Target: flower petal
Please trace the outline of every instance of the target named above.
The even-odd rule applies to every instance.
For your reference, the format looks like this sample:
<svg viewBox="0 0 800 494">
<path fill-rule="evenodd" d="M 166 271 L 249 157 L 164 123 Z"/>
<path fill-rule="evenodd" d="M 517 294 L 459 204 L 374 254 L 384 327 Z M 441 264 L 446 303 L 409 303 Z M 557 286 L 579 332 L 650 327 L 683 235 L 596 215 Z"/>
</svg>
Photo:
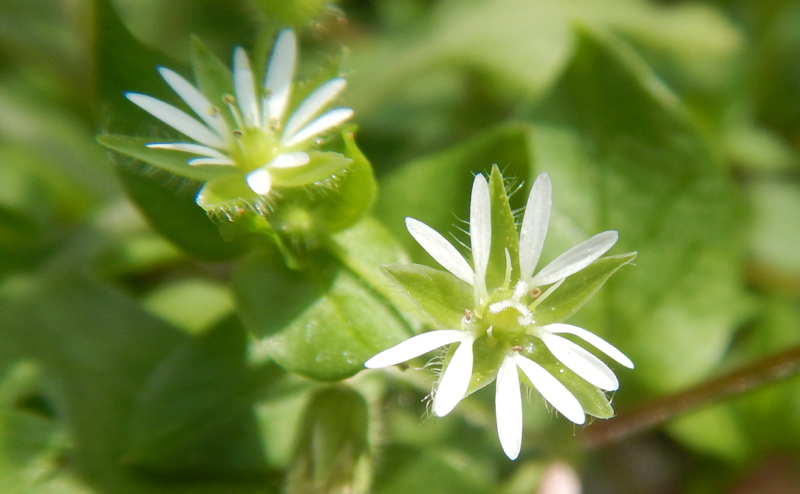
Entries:
<svg viewBox="0 0 800 494">
<path fill-rule="evenodd" d="M 619 383 L 612 370 L 596 357 L 581 347 L 570 341 L 550 333 L 542 332 L 539 336 L 554 356 L 577 375 L 593 385 L 606 391 L 613 391 L 619 388 Z"/>
<path fill-rule="evenodd" d="M 539 327 L 539 329 L 552 333 L 565 333 L 575 335 L 594 346 L 608 356 L 622 365 L 629 368 L 634 368 L 633 362 L 618 349 L 603 339 L 591 332 L 583 328 L 567 324 L 559 323 Z"/>
<path fill-rule="evenodd" d="M 260 118 L 252 70 L 250 64 L 248 57 L 244 49 L 240 47 L 236 47 L 234 54 L 233 73 L 234 92 L 241 112 L 244 123 L 247 126 L 260 127 Z"/>
<path fill-rule="evenodd" d="M 526 358 L 517 353 L 514 357 L 516 363 L 528 378 L 540 394 L 558 411 L 568 419 L 576 424 L 581 424 L 585 423 L 585 417 L 584 410 L 575 396 L 557 379 L 541 366 L 531 360 Z"/>
<path fill-rule="evenodd" d="M 463 331 L 449 329 L 447 330 L 439 330 L 421 334 L 411 338 L 377 354 L 368 360 L 364 364 L 366 368 L 381 368 L 396 365 L 424 354 L 442 346 L 462 340 L 467 334 Z"/>
<path fill-rule="evenodd" d="M 466 394 L 471 379 L 473 364 L 473 357 L 472 346 L 475 338 L 468 332 L 460 331 L 462 335 L 466 334 L 450 360 L 440 380 L 434 397 L 433 410 L 438 417 L 442 417 L 450 413 Z"/>
<path fill-rule="evenodd" d="M 217 150 L 210 147 L 192 143 L 150 143 L 146 145 L 148 148 L 159 149 L 167 149 L 185 152 L 221 159 L 226 159 L 234 163 L 229 157 Z"/>
<path fill-rule="evenodd" d="M 271 55 L 264 83 L 266 96 L 263 103 L 263 125 L 267 125 L 273 119 L 280 121 L 282 118 L 289 100 L 294 72 L 297 49 L 295 36 L 292 30 L 284 29 L 278 35 Z"/>
<path fill-rule="evenodd" d="M 491 249 L 491 199 L 488 184 L 483 174 L 477 174 L 474 179 L 470 205 L 470 231 L 472 255 L 475 272 L 475 284 L 482 297 L 486 296 L 485 278 Z"/>
<path fill-rule="evenodd" d="M 281 144 L 285 146 L 287 142 L 293 139 L 296 133 L 310 121 L 345 88 L 346 83 L 343 78 L 334 78 L 324 83 L 309 95 L 298 107 L 291 116 L 286 123 L 282 137 Z"/>
<path fill-rule="evenodd" d="M 325 113 L 300 130 L 285 142 L 283 146 L 291 147 L 307 139 L 320 134 L 338 125 L 351 117 L 354 113 L 352 109 L 346 108 L 336 108 Z"/>
<path fill-rule="evenodd" d="M 311 160 L 308 154 L 304 152 L 292 152 L 290 153 L 284 153 L 277 156 L 264 167 L 271 168 L 290 168 L 305 165 Z"/>
<path fill-rule="evenodd" d="M 532 276 L 542 251 L 548 227 L 552 201 L 552 187 L 548 173 L 543 173 L 538 176 L 531 189 L 525 211 L 519 237 L 519 255 L 521 279 L 527 282 Z"/>
<path fill-rule="evenodd" d="M 585 268 L 609 250 L 616 242 L 618 238 L 618 231 L 607 231 L 598 234 L 570 249 L 552 261 L 533 277 L 531 284 L 535 286 L 546 285 L 567 277 Z"/>
<path fill-rule="evenodd" d="M 246 175 L 246 180 L 249 187 L 256 193 L 262 195 L 266 195 L 271 189 L 272 180 L 270 172 L 266 167 L 260 167 Z"/>
<path fill-rule="evenodd" d="M 197 115 L 213 130 L 223 139 L 227 139 L 229 131 L 227 125 L 221 115 L 215 109 L 213 104 L 193 85 L 177 73 L 165 67 L 159 67 L 158 70 L 161 75 L 170 86 Z"/>
<path fill-rule="evenodd" d="M 455 276 L 473 286 L 475 275 L 468 263 L 455 248 L 440 234 L 426 224 L 411 217 L 407 217 L 405 222 L 408 230 L 412 236 L 431 256 L 437 262 Z"/>
<path fill-rule="evenodd" d="M 515 460 L 518 456 L 521 448 L 522 436 L 522 405 L 519 378 L 516 365 L 513 356 L 509 355 L 505 357 L 498 371 L 496 382 L 496 392 L 495 405 L 498 436 L 503 450 L 510 460 Z"/>
<path fill-rule="evenodd" d="M 169 104 L 155 98 L 142 94 L 129 92 L 124 95 L 132 102 L 163 122 L 196 141 L 209 146 L 220 149 L 227 149 L 227 143 L 219 136 L 197 120 L 181 110 Z"/>
</svg>

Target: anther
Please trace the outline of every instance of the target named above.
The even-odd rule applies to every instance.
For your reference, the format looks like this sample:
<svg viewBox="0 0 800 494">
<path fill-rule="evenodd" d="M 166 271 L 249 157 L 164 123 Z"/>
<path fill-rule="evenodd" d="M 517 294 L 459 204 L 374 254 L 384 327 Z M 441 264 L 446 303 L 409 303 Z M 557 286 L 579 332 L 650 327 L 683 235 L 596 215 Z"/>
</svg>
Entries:
<svg viewBox="0 0 800 494">
<path fill-rule="evenodd" d="M 530 291 L 530 297 L 534 299 L 535 299 L 542 295 L 542 290 L 541 292 L 540 288 L 536 287 Z"/>
<path fill-rule="evenodd" d="M 512 351 L 519 353 L 523 350 L 522 346 L 516 345 L 511 348 Z"/>
<path fill-rule="evenodd" d="M 469 322 L 471 320 L 472 316 L 472 312 L 468 309 L 464 309 L 463 312 L 463 314 L 465 321 Z"/>
<path fill-rule="evenodd" d="M 225 94 L 222 98 L 223 102 L 227 105 L 231 105 L 235 103 L 235 101 L 236 101 L 234 96 L 229 94 Z"/>
<path fill-rule="evenodd" d="M 237 129 L 233 131 L 233 133 L 234 137 L 239 138 L 241 138 L 243 134 L 243 133 L 241 130 Z"/>
<path fill-rule="evenodd" d="M 215 117 L 219 115 L 220 111 L 220 110 L 218 107 L 212 106 L 208 108 L 208 113 L 211 117 Z"/>
</svg>

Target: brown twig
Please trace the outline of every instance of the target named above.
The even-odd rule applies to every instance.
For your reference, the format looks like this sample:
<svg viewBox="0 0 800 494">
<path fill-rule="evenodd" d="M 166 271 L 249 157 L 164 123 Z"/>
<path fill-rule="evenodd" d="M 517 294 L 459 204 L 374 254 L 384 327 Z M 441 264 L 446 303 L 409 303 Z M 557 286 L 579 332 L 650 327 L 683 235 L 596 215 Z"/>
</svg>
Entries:
<svg viewBox="0 0 800 494">
<path fill-rule="evenodd" d="M 740 395 L 755 388 L 792 376 L 800 371 L 800 345 L 781 353 L 769 356 L 729 373 L 710 380 L 684 391 L 640 405 L 628 411 L 624 411 L 611 420 L 595 423 L 586 429 L 581 438 L 584 445 L 589 448 L 618 441 L 656 426 L 680 414 L 729 397 Z"/>
</svg>

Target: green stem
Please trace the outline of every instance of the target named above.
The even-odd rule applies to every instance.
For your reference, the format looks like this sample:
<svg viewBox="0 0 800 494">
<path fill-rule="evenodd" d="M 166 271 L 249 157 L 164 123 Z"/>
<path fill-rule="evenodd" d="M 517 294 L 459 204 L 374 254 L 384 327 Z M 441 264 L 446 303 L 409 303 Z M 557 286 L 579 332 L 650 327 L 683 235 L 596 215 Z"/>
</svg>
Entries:
<svg viewBox="0 0 800 494">
<path fill-rule="evenodd" d="M 736 370 L 681 392 L 640 405 L 628 411 L 622 412 L 612 420 L 604 422 L 597 422 L 582 434 L 582 442 L 588 448 L 616 442 L 654 427 L 678 415 L 727 398 L 743 394 L 758 387 L 790 377 L 800 372 L 800 345 L 781 353 L 769 356 Z"/>
</svg>

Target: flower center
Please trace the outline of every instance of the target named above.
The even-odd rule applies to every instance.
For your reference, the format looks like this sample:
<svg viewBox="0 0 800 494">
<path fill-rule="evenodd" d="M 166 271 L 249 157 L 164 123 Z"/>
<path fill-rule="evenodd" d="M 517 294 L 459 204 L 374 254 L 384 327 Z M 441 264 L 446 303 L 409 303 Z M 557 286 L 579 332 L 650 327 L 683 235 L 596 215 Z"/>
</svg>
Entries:
<svg viewBox="0 0 800 494">
<path fill-rule="evenodd" d="M 271 131 L 265 131 L 259 128 L 253 127 L 249 127 L 242 130 L 238 130 L 234 132 L 235 143 L 231 150 L 231 157 L 242 171 L 247 173 L 263 166 L 270 162 L 278 155 L 280 150 L 277 139 Z"/>
</svg>

